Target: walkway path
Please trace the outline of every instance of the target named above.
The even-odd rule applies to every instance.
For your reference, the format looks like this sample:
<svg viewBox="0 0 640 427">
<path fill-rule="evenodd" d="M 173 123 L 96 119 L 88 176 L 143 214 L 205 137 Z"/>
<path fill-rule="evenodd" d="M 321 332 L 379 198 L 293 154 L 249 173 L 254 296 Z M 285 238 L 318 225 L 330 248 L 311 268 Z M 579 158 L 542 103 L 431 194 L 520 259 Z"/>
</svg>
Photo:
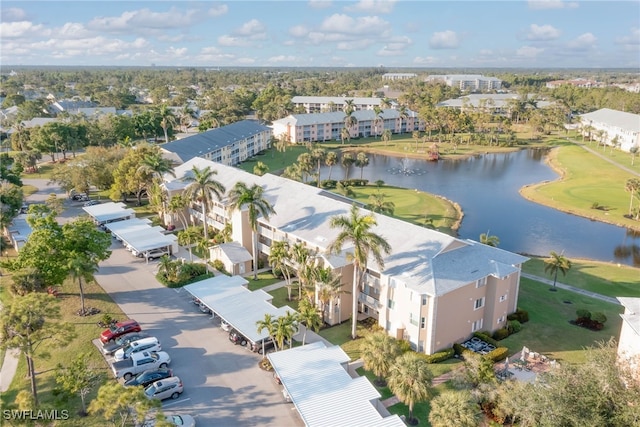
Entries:
<svg viewBox="0 0 640 427">
<path fill-rule="evenodd" d="M 583 143 L 574 140 L 570 138 L 565 138 L 569 141 L 581 147 L 587 151 L 614 165 L 619 168 L 627 172 L 640 177 L 640 172 L 638 172 L 625 166 L 618 163 L 612 159 L 587 146 Z"/>
<path fill-rule="evenodd" d="M 622 305 L 616 298 L 607 296 L 597 293 L 586 290 L 562 283 L 556 281 L 556 287 L 562 289 L 572 292 L 580 294 L 593 298 L 618 305 Z M 526 273 L 521 273 L 521 276 L 535 281 L 542 284 L 553 286 L 553 281 L 542 277 Z"/>
</svg>

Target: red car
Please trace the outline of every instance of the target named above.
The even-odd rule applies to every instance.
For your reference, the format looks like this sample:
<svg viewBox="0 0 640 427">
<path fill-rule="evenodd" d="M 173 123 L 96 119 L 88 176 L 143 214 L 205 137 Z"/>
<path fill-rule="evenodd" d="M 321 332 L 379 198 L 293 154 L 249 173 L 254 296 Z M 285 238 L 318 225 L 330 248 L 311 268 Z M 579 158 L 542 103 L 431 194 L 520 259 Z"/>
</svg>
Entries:
<svg viewBox="0 0 640 427">
<path fill-rule="evenodd" d="M 101 333 L 100 340 L 103 344 L 113 342 L 117 338 L 124 334 L 141 331 L 141 328 L 137 321 L 133 320 L 128 320 L 117 323 Z"/>
</svg>

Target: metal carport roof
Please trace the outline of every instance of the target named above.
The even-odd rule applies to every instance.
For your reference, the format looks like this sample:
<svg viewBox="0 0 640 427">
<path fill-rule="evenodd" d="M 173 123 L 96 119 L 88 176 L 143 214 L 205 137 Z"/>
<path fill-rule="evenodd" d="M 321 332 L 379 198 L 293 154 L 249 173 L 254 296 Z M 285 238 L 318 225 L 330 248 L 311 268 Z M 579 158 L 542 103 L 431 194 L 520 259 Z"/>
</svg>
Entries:
<svg viewBox="0 0 640 427">
<path fill-rule="evenodd" d="M 276 318 L 285 315 L 287 311 L 295 314 L 295 310 L 288 306 L 277 308 L 269 302 L 273 297 L 269 294 L 261 290 L 251 291 L 245 287 L 248 282 L 240 276 L 231 276 L 222 275 L 207 279 L 183 287 L 190 293 L 227 322 L 249 340 L 255 343 L 268 338 L 268 333 L 264 330 L 258 334 L 256 323 L 264 318 L 265 314 L 269 313 Z"/>
<path fill-rule="evenodd" d="M 106 203 L 83 207 L 83 210 L 93 218 L 96 222 L 101 223 L 117 220 L 123 218 L 131 218 L 135 217 L 135 210 L 127 208 L 125 204 L 120 202 L 117 203 L 113 202 Z"/>
<path fill-rule="evenodd" d="M 148 218 L 133 218 L 132 219 L 116 222 L 105 224 L 105 227 L 118 236 L 122 233 L 124 233 L 135 230 L 148 229 L 151 222 Z"/>
</svg>

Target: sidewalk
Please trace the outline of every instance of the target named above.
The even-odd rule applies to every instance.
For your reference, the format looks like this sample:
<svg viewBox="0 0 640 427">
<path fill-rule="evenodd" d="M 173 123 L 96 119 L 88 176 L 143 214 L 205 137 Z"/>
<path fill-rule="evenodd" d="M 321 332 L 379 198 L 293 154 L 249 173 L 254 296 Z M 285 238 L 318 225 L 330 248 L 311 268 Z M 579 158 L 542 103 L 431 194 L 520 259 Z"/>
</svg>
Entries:
<svg viewBox="0 0 640 427">
<path fill-rule="evenodd" d="M 580 294 L 614 304 L 621 305 L 619 301 L 616 298 L 607 296 L 575 287 L 570 285 L 565 284 L 560 282 L 556 282 L 556 287 L 562 289 L 572 292 Z M 542 277 L 525 273 L 521 273 L 521 276 L 538 282 L 545 285 L 553 286 L 553 281 Z"/>
</svg>

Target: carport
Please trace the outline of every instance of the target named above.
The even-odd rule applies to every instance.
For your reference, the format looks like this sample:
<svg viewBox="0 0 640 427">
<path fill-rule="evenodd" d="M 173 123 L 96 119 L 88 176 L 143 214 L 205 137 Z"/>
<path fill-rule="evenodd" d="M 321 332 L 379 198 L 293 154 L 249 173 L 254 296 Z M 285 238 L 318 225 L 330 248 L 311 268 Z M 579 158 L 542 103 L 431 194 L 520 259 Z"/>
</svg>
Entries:
<svg viewBox="0 0 640 427">
<path fill-rule="evenodd" d="M 164 234 L 165 230 L 163 227 L 158 226 L 152 227 L 148 225 L 145 228 L 135 229 L 120 233 L 119 236 L 124 244 L 131 246 L 131 248 L 139 253 L 143 253 L 154 249 L 163 248 L 170 248 L 169 253 L 174 253 L 178 251 L 177 242 L 177 236 L 170 234 Z"/>
<path fill-rule="evenodd" d="M 240 276 L 232 276 L 220 275 L 215 277 L 203 280 L 184 287 L 192 296 L 196 298 L 214 313 L 228 323 L 252 343 L 257 343 L 269 337 L 268 333 L 264 330 L 258 334 L 256 325 L 258 321 L 264 320 L 265 314 L 270 314 L 275 318 L 286 315 L 286 311 L 296 313 L 291 307 L 285 306 L 278 308 L 270 304 L 273 296 L 262 290 L 250 291 L 246 286 L 249 282 Z"/>
<path fill-rule="evenodd" d="M 116 203 L 114 202 L 107 203 L 83 207 L 84 211 L 89 214 L 97 225 L 103 225 L 114 222 L 127 220 L 130 219 L 135 218 L 135 212 L 133 209 L 127 208 L 125 204 L 121 202 Z"/>
</svg>

